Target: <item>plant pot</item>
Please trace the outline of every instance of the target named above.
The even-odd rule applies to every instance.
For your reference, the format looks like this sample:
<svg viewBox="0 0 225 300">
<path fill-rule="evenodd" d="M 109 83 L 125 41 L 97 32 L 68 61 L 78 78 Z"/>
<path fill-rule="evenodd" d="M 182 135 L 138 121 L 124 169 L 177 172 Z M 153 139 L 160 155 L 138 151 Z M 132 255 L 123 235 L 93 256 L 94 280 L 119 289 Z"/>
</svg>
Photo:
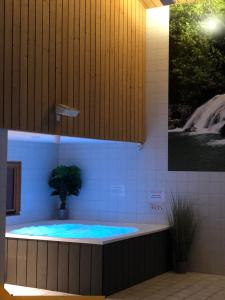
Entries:
<svg viewBox="0 0 225 300">
<path fill-rule="evenodd" d="M 64 220 L 68 219 L 68 210 L 66 209 L 58 209 L 57 211 L 57 215 L 59 220 Z"/>
<path fill-rule="evenodd" d="M 183 274 L 187 272 L 187 262 L 185 261 L 179 261 L 181 262 L 176 262 L 176 270 L 175 268 L 176 273 Z"/>
</svg>

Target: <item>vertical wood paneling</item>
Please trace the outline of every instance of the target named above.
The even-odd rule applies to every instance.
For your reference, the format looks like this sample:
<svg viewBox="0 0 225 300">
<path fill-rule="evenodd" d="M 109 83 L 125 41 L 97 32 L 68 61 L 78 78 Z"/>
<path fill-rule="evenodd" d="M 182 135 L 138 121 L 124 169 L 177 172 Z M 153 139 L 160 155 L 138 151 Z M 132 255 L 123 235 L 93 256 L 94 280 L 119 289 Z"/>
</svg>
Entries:
<svg viewBox="0 0 225 300">
<path fill-rule="evenodd" d="M 102 270 L 103 266 L 103 253 L 102 248 L 104 248 L 100 245 L 92 245 L 92 249 L 91 266 L 91 295 L 101 295 L 103 291 L 102 292 L 103 285 L 102 287 L 103 281 L 103 274 Z"/>
<path fill-rule="evenodd" d="M 84 81 L 85 86 L 85 90 L 84 95 L 85 95 L 84 116 L 85 114 L 84 121 L 84 135 L 87 137 L 91 136 L 90 135 L 90 85 L 91 73 L 90 75 L 91 67 L 91 61 L 90 63 L 91 57 L 91 1 L 89 0 L 87 2 L 86 0 L 85 17 L 85 66 L 84 70 L 85 74 L 85 83 Z"/>
<path fill-rule="evenodd" d="M 115 59 L 115 17 L 116 19 L 115 10 L 115 2 L 116 1 L 112 0 L 110 2 L 110 55 L 110 70 L 109 85 L 110 83 L 109 92 L 109 113 L 108 136 L 109 139 L 113 139 L 114 119 L 115 112 L 114 111 L 115 88 L 115 63 L 114 65 Z"/>
<path fill-rule="evenodd" d="M 56 0 L 56 71 L 55 69 L 56 75 L 56 96 L 55 100 L 56 104 L 62 103 L 62 7 L 62 0 Z M 56 133 L 60 133 L 61 129 L 60 124 L 60 122 L 56 122 Z"/>
<path fill-rule="evenodd" d="M 63 0 L 62 5 L 62 94 L 61 103 L 68 105 L 68 26 L 69 4 L 69 0 Z M 68 131 L 68 118 L 66 117 L 62 117 L 62 121 L 61 134 L 66 135 Z"/>
<path fill-rule="evenodd" d="M 139 127 L 139 113 L 140 109 L 139 104 L 139 80 L 140 76 L 139 72 L 138 72 L 135 77 L 135 80 L 137 83 L 135 87 L 135 126 L 135 139 L 138 139 Z M 139 32 L 140 26 L 140 22 L 138 22 L 138 21 L 140 17 L 140 11 L 138 6 L 137 5 L 136 14 L 137 25 L 136 28 L 136 59 L 135 57 L 136 64 L 135 69 L 137 68 L 139 61 L 139 48 L 140 36 Z"/>
<path fill-rule="evenodd" d="M 80 0 L 75 0 L 74 3 L 74 60 L 73 64 L 74 70 L 74 83 L 73 81 L 74 87 L 74 91 L 73 95 L 74 99 L 74 107 L 78 109 L 80 109 L 80 100 L 79 102 L 80 96 L 79 98 L 80 92 L 80 86 L 79 82 L 80 74 L 80 58 L 79 60 L 80 54 L 80 46 L 79 48 L 80 42 Z M 78 116 L 77 118 L 73 119 L 73 133 L 74 137 L 79 135 L 79 125 L 80 121 Z"/>
<path fill-rule="evenodd" d="M 96 95 L 96 33 L 97 35 L 96 28 L 96 0 L 91 0 L 90 6 L 91 5 L 90 11 L 91 9 L 91 19 L 90 30 L 91 30 L 90 34 L 91 38 L 90 43 L 91 41 L 90 50 L 90 100 L 90 110 L 89 108 L 90 113 L 89 128 L 90 132 L 89 133 L 90 137 L 95 137 L 95 115 Z"/>
<path fill-rule="evenodd" d="M 28 99 L 27 103 L 28 107 L 28 113 L 27 122 L 28 120 L 27 128 L 30 132 L 35 130 L 34 119 L 35 121 L 35 101 L 36 97 L 35 92 L 35 85 L 37 81 L 35 77 L 35 67 L 38 67 L 35 63 L 36 51 L 36 34 L 35 30 L 36 26 L 35 27 L 36 19 L 36 9 L 35 11 L 36 1 L 34 0 L 30 0 L 28 1 L 29 7 L 28 16 Z"/>
<path fill-rule="evenodd" d="M 0 85 L 0 123 L 1 127 L 55 134 L 141 142 L 144 140 L 143 118 L 144 102 L 144 69 L 145 59 L 144 55 L 145 25 L 145 11 L 141 3 L 137 0 L 4 0 L 0 0 L 1 15 L 0 28 Z M 75 120 L 63 116 L 60 122 L 56 122 L 55 107 L 58 102 L 80 109 L 80 114 Z"/>
<path fill-rule="evenodd" d="M 18 240 L 17 260 L 17 284 L 20 285 L 25 286 L 27 282 L 27 240 Z"/>
<path fill-rule="evenodd" d="M 142 19 L 143 17 L 141 3 L 139 6 L 139 17 L 138 32 L 139 36 L 138 47 L 138 65 L 140 69 L 138 80 L 138 113 L 139 117 L 138 122 L 138 138 L 136 139 L 140 140 L 142 139 L 143 125 L 143 100 L 142 102 L 143 96 L 143 88 L 142 90 L 143 82 L 143 67 L 142 62 L 143 50 L 143 46 L 142 37 L 143 39 L 142 32 L 143 28 Z"/>
<path fill-rule="evenodd" d="M 101 33 L 100 42 L 101 59 L 100 76 L 100 119 L 99 117 L 100 125 L 100 137 L 104 137 L 104 117 L 105 109 L 104 111 L 105 103 L 105 77 L 106 53 L 106 5 L 106 1 L 100 1 L 100 10 L 101 18 L 100 29 Z"/>
<path fill-rule="evenodd" d="M 100 136 L 100 102 L 101 104 L 100 98 L 101 92 L 100 94 L 101 84 L 100 78 L 101 74 L 101 0 L 97 0 L 95 1 L 96 7 L 96 33 L 95 37 L 96 49 L 96 69 L 95 74 L 96 78 L 95 79 L 95 103 L 94 110 L 95 120 L 93 125 L 95 137 L 99 138 Z"/>
<path fill-rule="evenodd" d="M 127 101 L 126 120 L 126 125 L 127 131 L 126 129 L 127 139 L 130 140 L 131 140 L 131 65 L 132 41 L 132 0 L 128 0 L 127 9 L 128 16 L 127 21 L 127 68 L 127 78 L 126 82 L 127 86 L 126 85 L 127 95 Z"/>
<path fill-rule="evenodd" d="M 17 284 L 17 249 L 18 245 L 17 244 L 17 240 L 12 239 L 8 239 L 8 247 L 7 264 L 7 283 L 13 284 Z"/>
<path fill-rule="evenodd" d="M 69 293 L 74 294 L 79 294 L 80 290 L 80 244 L 78 244 L 70 243 L 69 248 Z"/>
<path fill-rule="evenodd" d="M 56 1 L 58 0 L 51 0 L 50 3 L 50 18 L 49 23 L 50 21 L 49 51 L 49 76 L 48 80 L 49 84 L 49 105 L 48 109 L 49 115 L 49 132 L 55 132 L 55 112 L 56 90 Z"/>
<path fill-rule="evenodd" d="M 138 90 L 139 76 L 139 72 L 135 72 L 134 83 L 135 81 L 134 90 L 134 99 L 135 103 L 134 112 L 135 110 L 134 119 L 134 133 L 135 131 L 134 137 L 135 141 L 138 137 L 139 113 L 138 92 L 140 91 Z M 138 5 L 135 10 L 135 18 L 136 22 L 135 31 L 135 63 L 134 70 L 136 70 L 138 66 L 138 62 L 139 52 L 138 54 L 139 46 L 139 36 L 138 32 L 139 28 L 139 21 L 138 23 L 139 17 L 139 12 Z"/>
<path fill-rule="evenodd" d="M 43 17 L 42 21 L 43 27 L 43 37 L 42 35 L 43 43 L 43 47 L 42 52 L 43 50 L 42 61 L 42 98 L 41 109 L 42 107 L 41 114 L 42 112 L 41 119 L 41 130 L 44 132 L 48 132 L 49 128 L 49 48 L 50 20 L 49 16 L 50 8 L 50 0 L 43 0 Z"/>
<path fill-rule="evenodd" d="M 48 246 L 47 263 L 47 289 L 50 290 L 55 290 L 55 292 L 58 288 L 58 280 L 57 276 L 58 270 L 58 242 L 48 242 Z"/>
<path fill-rule="evenodd" d="M 47 285 L 47 242 L 45 241 L 38 241 L 37 250 L 37 288 L 44 289 L 46 289 Z"/>
<path fill-rule="evenodd" d="M 20 107 L 19 111 L 20 123 L 20 129 L 25 131 L 28 127 L 27 120 L 28 113 L 27 109 L 28 101 L 27 92 L 28 84 L 27 86 L 28 80 L 28 46 L 27 48 L 28 42 L 28 1 L 30 0 L 21 0 L 21 43 L 20 72 Z"/>
<path fill-rule="evenodd" d="M 136 19 L 136 8 L 133 1 L 132 0 L 131 6 L 132 4 L 131 11 L 132 17 L 131 15 L 132 20 L 131 37 L 131 46 L 132 50 L 131 55 L 131 102 L 130 106 L 131 110 L 130 120 L 131 124 L 130 123 L 131 135 L 131 140 L 135 140 L 135 72 L 135 59 L 136 39 L 135 23 Z"/>
<path fill-rule="evenodd" d="M 79 127 L 79 134 L 80 136 L 84 136 L 85 121 L 85 29 L 86 31 L 85 25 L 86 5 L 86 0 L 80 0 L 80 8 L 79 12 L 80 16 L 80 38 L 79 51 L 80 55 L 79 58 L 80 62 L 79 67 L 79 85 L 80 83 L 79 90 L 79 94 L 80 100 L 79 98 L 80 106 Z"/>
<path fill-rule="evenodd" d="M 37 241 L 28 240 L 27 253 L 27 286 L 32 287 L 37 287 Z"/>
<path fill-rule="evenodd" d="M 125 58 L 123 57 L 124 43 L 123 29 L 124 23 L 124 0 L 120 0 L 122 1 L 119 1 L 120 9 L 118 16 L 119 20 L 119 66 L 118 73 L 117 75 L 119 80 L 118 85 L 119 92 L 118 95 L 119 102 L 118 103 L 118 139 L 121 140 L 122 140 L 123 134 L 122 130 L 123 130 L 123 84 L 123 61 Z"/>
<path fill-rule="evenodd" d="M 17 129 L 19 129 L 20 125 L 20 88 L 21 83 L 20 82 L 20 53 L 21 49 L 20 45 L 21 41 L 21 0 L 16 0 L 18 1 L 13 1 L 13 62 L 12 83 L 12 128 Z"/>
<path fill-rule="evenodd" d="M 126 140 L 127 136 L 127 83 L 128 79 L 127 68 L 127 54 L 128 34 L 127 28 L 128 12 L 128 4 L 127 0 L 124 0 L 124 13 L 123 36 L 123 55 L 122 53 L 123 59 L 123 73 L 122 77 L 123 87 L 123 100 L 122 119 L 122 139 L 125 140 Z"/>
<path fill-rule="evenodd" d="M 140 134 L 140 140 L 143 141 L 145 140 L 145 136 L 146 132 L 145 125 L 146 122 L 145 117 L 145 105 L 146 91 L 145 87 L 146 75 L 146 11 L 144 10 L 142 10 L 142 33 L 141 31 L 142 37 L 142 48 L 141 52 L 142 54 L 141 59 L 142 69 L 143 67 L 142 74 L 142 86 L 140 87 L 142 95 L 142 100 L 141 98 L 142 104 L 142 128 Z"/>
<path fill-rule="evenodd" d="M 85 244 L 61 242 L 26 240 L 7 238 L 6 254 L 7 260 L 7 273 L 6 279 L 7 283 L 20 284 L 32 287 L 41 287 L 58 291 L 67 292 L 84 295 L 103 295 L 107 296 L 111 294 L 153 277 L 169 271 L 171 267 L 172 257 L 170 234 L 169 230 L 148 234 L 102 245 Z"/>
<path fill-rule="evenodd" d="M 75 58 L 73 52 L 74 54 L 74 15 L 75 11 L 74 7 L 75 5 L 74 0 L 70 0 L 69 2 L 68 23 L 68 73 L 68 105 L 72 107 L 76 106 L 75 105 L 74 100 L 74 59 Z M 68 129 L 67 134 L 71 136 L 73 135 L 73 119 L 69 117 L 68 122 Z"/>
<path fill-rule="evenodd" d="M 68 292 L 69 280 L 69 276 L 68 278 L 69 272 L 69 247 L 68 243 L 61 243 L 60 241 L 59 245 L 58 254 L 58 291 L 67 292 Z"/>
<path fill-rule="evenodd" d="M 91 289 L 91 249 L 90 245 L 85 244 L 81 244 L 80 261 L 80 294 L 83 295 L 90 295 Z"/>
<path fill-rule="evenodd" d="M 110 53 L 111 37 L 110 33 L 111 25 L 111 19 L 110 4 L 110 0 L 106 0 L 105 15 L 105 38 L 106 36 L 105 43 L 105 72 L 104 70 L 105 78 L 105 82 L 104 84 L 105 88 L 104 99 L 103 97 L 104 105 L 104 113 L 103 117 L 104 123 L 103 125 L 104 129 L 104 137 L 105 139 L 109 139 L 109 118 L 110 110 L 109 112 L 110 104 Z"/>
<path fill-rule="evenodd" d="M 119 1 L 115 1 L 114 6 L 115 4 L 115 16 L 116 14 L 115 21 L 115 47 L 114 45 L 115 52 L 114 65 L 115 75 L 114 90 L 113 109 L 113 130 L 112 128 L 113 135 L 113 139 L 118 140 L 119 138 L 119 102 L 120 104 L 119 97 L 119 75 L 118 77 L 119 71 L 119 50 L 120 46 L 119 37 L 120 21 L 119 14 L 120 8 Z"/>
<path fill-rule="evenodd" d="M 11 123 L 12 115 L 12 71 L 13 73 L 12 59 L 13 51 L 12 53 L 13 47 L 13 38 L 12 40 L 13 34 L 13 2 L 12 0 L 9 0 L 5 1 L 5 36 L 4 34 L 5 39 L 4 43 L 5 45 L 4 54 L 4 104 L 3 108 L 4 112 L 4 127 L 9 128 L 11 128 L 12 122 Z"/>
<path fill-rule="evenodd" d="M 44 31 L 43 24 L 43 2 L 41 1 L 36 1 L 36 17 L 35 38 L 36 47 L 35 56 L 35 109 L 35 129 L 37 132 L 41 132 L 42 122 L 42 98 L 43 84 L 44 80 L 43 77 L 44 73 L 43 68 L 43 34 L 45 30 Z"/>
<path fill-rule="evenodd" d="M 4 42 L 0 42 L 0 109 L 0 126 L 1 128 L 4 127 L 4 122 L 3 115 L 4 117 L 4 112 L 3 107 L 4 109 L 4 61 L 5 57 L 4 54 L 4 50 L 5 36 L 4 37 L 5 31 L 5 0 L 0 0 L 0 41 L 4 41 Z"/>
</svg>

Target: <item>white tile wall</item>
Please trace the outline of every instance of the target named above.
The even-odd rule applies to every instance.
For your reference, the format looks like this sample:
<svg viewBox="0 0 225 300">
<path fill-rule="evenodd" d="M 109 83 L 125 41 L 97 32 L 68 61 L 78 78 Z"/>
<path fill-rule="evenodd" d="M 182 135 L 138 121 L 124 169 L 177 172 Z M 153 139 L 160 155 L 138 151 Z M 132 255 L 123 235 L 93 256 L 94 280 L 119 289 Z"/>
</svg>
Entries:
<svg viewBox="0 0 225 300">
<path fill-rule="evenodd" d="M 177 192 L 194 200 L 201 219 L 201 224 L 198 236 L 193 251 L 190 266 L 193 271 L 218 273 L 225 274 L 225 183 L 225 173 L 208 172 L 168 172 L 168 135 L 167 131 L 168 113 L 168 76 L 169 30 L 169 7 L 150 9 L 147 14 L 147 84 L 146 88 L 147 102 L 146 108 L 147 128 L 147 139 L 143 149 L 139 150 L 137 145 L 124 143 L 96 144 L 66 144 L 60 145 L 59 158 L 60 163 L 79 165 L 83 172 L 84 185 L 80 196 L 76 199 L 70 199 L 71 218 L 96 219 L 110 221 L 118 221 L 148 223 L 166 223 L 166 218 L 163 213 L 152 210 L 149 202 L 151 191 L 164 191 L 166 200 L 171 192 Z M 126 192 L 125 196 L 112 196 L 110 192 L 110 185 L 125 185 Z"/>
<path fill-rule="evenodd" d="M 155 13 L 151 16 L 155 21 L 154 27 L 148 25 L 147 40 L 147 57 L 148 61 L 147 70 L 147 105 L 146 109 L 147 123 L 147 140 L 142 150 L 137 144 L 125 143 L 110 143 L 94 144 L 90 143 L 76 144 L 64 144 L 60 145 L 59 158 L 59 163 L 64 164 L 76 164 L 82 168 L 84 185 L 80 195 L 77 199 L 71 197 L 70 204 L 71 218 L 98 219 L 108 221 L 118 221 L 148 223 L 166 223 L 165 216 L 160 212 L 151 210 L 150 197 L 151 191 L 160 191 L 167 192 L 172 186 L 174 190 L 174 175 L 167 173 L 167 130 L 168 110 L 167 106 L 168 96 L 168 49 L 168 9 L 162 9 L 163 14 L 163 18 L 159 18 Z M 112 195 L 110 186 L 125 185 L 125 195 Z"/>
<path fill-rule="evenodd" d="M 50 219 L 54 217 L 57 201 L 50 194 L 50 189 L 48 185 L 48 177 L 50 172 L 58 163 L 58 148 L 57 144 L 16 141 L 8 141 L 8 161 L 22 161 L 22 180 L 21 203 L 21 214 L 18 216 L 11 216 L 7 217 L 7 224 L 15 224 L 33 221 Z"/>
<path fill-rule="evenodd" d="M 225 259 L 224 255 L 225 245 L 225 173 L 217 172 L 168 172 L 167 167 L 168 159 L 167 154 L 168 142 L 167 138 L 168 102 L 168 68 L 169 46 L 169 7 L 148 10 L 147 17 L 147 98 L 148 104 L 147 115 L 149 132 L 148 137 L 149 142 L 154 140 L 155 147 L 152 154 L 146 149 L 152 160 L 156 156 L 154 167 L 148 169 L 155 169 L 152 175 L 155 179 L 155 185 L 164 186 L 167 193 L 176 192 L 193 200 L 200 217 L 200 226 L 199 231 L 192 253 L 190 268 L 194 271 L 225 274 Z M 149 149 L 154 146 L 150 145 Z"/>
</svg>

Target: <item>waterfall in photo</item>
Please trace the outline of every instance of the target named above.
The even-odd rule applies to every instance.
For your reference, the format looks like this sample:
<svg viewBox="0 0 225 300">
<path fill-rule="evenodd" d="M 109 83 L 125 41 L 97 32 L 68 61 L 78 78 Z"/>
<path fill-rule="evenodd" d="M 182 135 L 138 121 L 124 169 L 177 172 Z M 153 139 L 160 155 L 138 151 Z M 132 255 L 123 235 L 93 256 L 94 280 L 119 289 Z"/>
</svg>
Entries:
<svg viewBox="0 0 225 300">
<path fill-rule="evenodd" d="M 169 37 L 169 90 L 168 113 L 168 171 L 175 171 L 212 172 L 225 172 L 225 42 L 225 0 L 206 0 L 204 1 L 195 1 L 189 4 L 170 6 Z"/>
<path fill-rule="evenodd" d="M 223 132 L 224 135 L 225 127 L 225 94 L 221 94 L 223 95 L 218 95 L 214 97 L 210 100 L 195 110 L 195 111 L 185 125 L 182 131 L 190 132 L 203 133 L 213 133 L 218 134 Z"/>
</svg>

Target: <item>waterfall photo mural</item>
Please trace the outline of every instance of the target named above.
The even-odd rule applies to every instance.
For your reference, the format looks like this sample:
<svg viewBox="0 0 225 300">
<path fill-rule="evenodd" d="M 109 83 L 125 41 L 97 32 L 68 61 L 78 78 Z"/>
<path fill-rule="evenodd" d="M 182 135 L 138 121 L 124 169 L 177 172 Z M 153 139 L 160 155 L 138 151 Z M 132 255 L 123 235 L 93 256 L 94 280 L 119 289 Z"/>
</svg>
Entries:
<svg viewBox="0 0 225 300">
<path fill-rule="evenodd" d="M 170 6 L 170 51 L 169 60 L 170 64 L 169 77 L 169 130 L 168 134 L 169 140 L 169 160 L 168 167 L 169 171 L 225 171 L 225 0 L 207 0 L 187 4 Z"/>
</svg>

